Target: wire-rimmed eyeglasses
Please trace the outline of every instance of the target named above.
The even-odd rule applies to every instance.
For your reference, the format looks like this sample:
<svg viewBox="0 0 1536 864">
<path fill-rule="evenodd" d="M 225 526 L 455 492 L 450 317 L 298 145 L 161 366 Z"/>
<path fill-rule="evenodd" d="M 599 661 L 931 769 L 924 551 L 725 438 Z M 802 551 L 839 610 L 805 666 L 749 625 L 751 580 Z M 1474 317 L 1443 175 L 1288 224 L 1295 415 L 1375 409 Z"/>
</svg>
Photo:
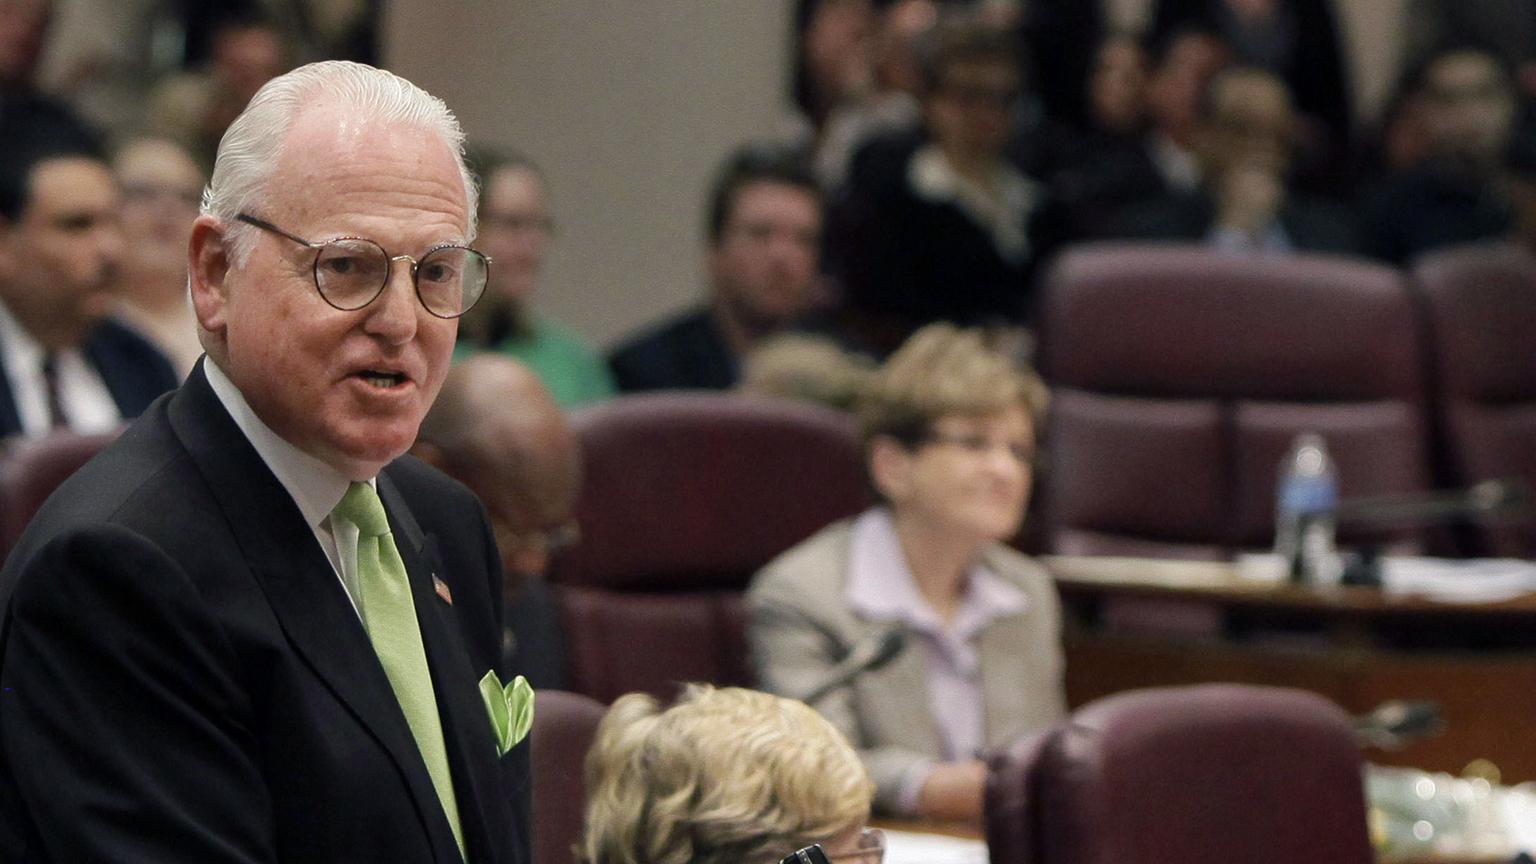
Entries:
<svg viewBox="0 0 1536 864">
<path fill-rule="evenodd" d="M 421 304 L 432 315 L 447 319 L 457 318 L 473 307 L 485 291 L 491 259 L 470 247 L 458 244 L 442 244 L 431 248 L 419 259 L 406 255 L 391 256 L 376 242 L 362 237 L 340 237 L 318 242 L 306 240 L 248 213 L 239 213 L 238 220 L 314 250 L 313 277 L 318 292 L 327 303 L 338 310 L 353 311 L 366 307 L 384 292 L 394 260 L 410 261 L 412 281 Z"/>
</svg>

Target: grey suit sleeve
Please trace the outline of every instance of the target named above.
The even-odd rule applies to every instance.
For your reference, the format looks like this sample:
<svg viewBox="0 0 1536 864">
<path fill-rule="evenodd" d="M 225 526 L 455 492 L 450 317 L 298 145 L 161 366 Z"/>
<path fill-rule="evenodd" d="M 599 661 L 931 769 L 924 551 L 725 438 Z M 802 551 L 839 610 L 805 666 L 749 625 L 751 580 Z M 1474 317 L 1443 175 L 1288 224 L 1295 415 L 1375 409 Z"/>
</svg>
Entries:
<svg viewBox="0 0 1536 864">
<path fill-rule="evenodd" d="M 160 550 L 124 528 L 99 526 L 57 537 L 34 556 L 16 583 L 0 653 L 0 750 L 20 799 L 5 805 L 24 808 L 37 834 L 19 860 L 149 862 L 274 862 L 272 806 L 257 763 L 258 743 L 250 730 L 251 709 L 234 652 L 186 574 Z"/>
<path fill-rule="evenodd" d="M 793 697 L 802 695 L 821 682 L 852 646 L 845 627 L 838 627 L 827 615 L 837 610 L 821 609 L 789 579 L 771 569 L 761 574 L 748 596 L 749 638 L 760 685 L 770 692 Z M 909 772 L 934 761 L 934 755 L 870 741 L 860 717 L 852 688 L 845 687 L 824 697 L 814 707 L 846 736 L 857 751 L 876 788 L 875 808 L 881 812 L 897 812 L 902 785 Z M 926 710 L 924 695 L 914 693 L 915 710 Z"/>
</svg>

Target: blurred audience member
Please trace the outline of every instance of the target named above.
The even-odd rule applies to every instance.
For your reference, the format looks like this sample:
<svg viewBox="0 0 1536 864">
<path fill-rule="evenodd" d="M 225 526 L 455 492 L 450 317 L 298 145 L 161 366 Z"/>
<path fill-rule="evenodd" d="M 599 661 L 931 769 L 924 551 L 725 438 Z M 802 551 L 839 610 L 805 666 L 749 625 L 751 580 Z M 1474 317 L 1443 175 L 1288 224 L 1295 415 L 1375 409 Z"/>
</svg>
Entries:
<svg viewBox="0 0 1536 864">
<path fill-rule="evenodd" d="M 739 389 L 748 394 L 803 400 L 842 410 L 852 409 L 860 391 L 875 367 L 874 361 L 864 355 L 849 351 L 825 336 L 800 333 L 790 333 L 769 338 L 750 352 L 745 359 Z"/>
<path fill-rule="evenodd" d="M 572 513 L 579 490 L 581 470 L 578 444 L 562 413 L 535 373 L 512 359 L 483 354 L 452 367 L 436 402 L 422 423 L 414 454 L 466 484 L 485 505 L 503 564 L 505 603 L 505 659 L 512 672 L 524 675 L 535 688 L 564 686 L 563 647 L 557 607 L 544 577 L 551 553 L 575 538 Z"/>
<path fill-rule="evenodd" d="M 8 120 L 0 125 L 0 368 L 0 435 L 40 436 L 60 427 L 80 432 L 103 432 L 140 413 L 155 397 L 177 385 L 177 377 L 164 357 L 133 331 L 100 315 L 106 305 L 102 295 L 116 288 L 123 249 L 118 185 L 108 165 L 93 151 L 38 135 L 36 129 L 14 128 Z"/>
<path fill-rule="evenodd" d="M 821 304 L 819 254 L 822 225 L 821 194 L 809 166 L 795 153 L 777 146 L 749 145 L 734 153 L 720 170 L 712 188 L 707 216 L 709 295 L 703 306 L 656 326 L 616 348 L 608 358 L 619 389 L 626 392 L 665 389 L 729 389 L 738 382 L 740 358 L 763 338 L 793 327 Z"/>
<path fill-rule="evenodd" d="M 216 44 L 222 24 L 232 16 L 263 15 L 282 31 L 294 65 L 325 59 L 343 59 L 379 65 L 378 32 L 386 0 L 200 0 L 196 2 L 177 0 L 176 4 L 185 35 L 185 60 L 192 67 L 206 62 L 217 50 Z"/>
<path fill-rule="evenodd" d="M 42 139 L 67 139 L 90 147 L 90 134 L 70 107 L 40 92 L 37 86 L 38 71 L 46 49 L 53 16 L 53 0 L 0 0 L 0 122 L 6 130 L 24 129 Z"/>
<path fill-rule="evenodd" d="M 203 69 L 174 76 L 158 84 L 151 94 L 146 131 L 178 142 L 195 156 L 205 173 L 211 170 L 218 143 L 225 130 L 263 84 L 289 68 L 282 34 L 271 21 L 254 12 L 223 19 L 214 31 L 208 63 Z"/>
<path fill-rule="evenodd" d="M 1287 174 L 1291 166 L 1296 130 L 1290 97 L 1283 81 L 1269 72 L 1251 67 L 1234 67 L 1223 72 L 1212 82 L 1201 123 L 1198 150 L 1201 156 L 1203 184 L 1197 191 L 1173 193 L 1131 208 L 1120 218 L 1118 235 L 1131 238 L 1206 242 L 1214 247 L 1231 251 L 1286 252 L 1296 250 L 1348 253 L 1357 246 L 1348 213 L 1340 206 L 1312 199 L 1287 189 Z"/>
<path fill-rule="evenodd" d="M 883 503 L 854 519 L 835 524 L 777 558 L 756 576 L 748 594 L 749 634 L 760 679 L 769 691 L 806 696 L 854 649 L 897 628 L 906 631 L 906 647 L 893 661 L 828 694 L 816 707 L 852 740 L 877 786 L 876 807 L 887 813 L 979 821 L 986 768 L 979 755 L 1056 721 L 1065 713 L 1058 601 L 1046 572 L 1004 544 L 1019 531 L 1032 481 L 1036 420 L 1045 395 L 1039 382 L 986 344 L 978 332 L 940 324 L 922 329 L 873 377 L 860 406 L 869 475 Z"/>
<path fill-rule="evenodd" d="M 918 45 L 937 20 L 938 10 L 934 0 L 896 0 L 886 4 L 878 13 L 873 35 L 869 86 L 866 91 L 850 93 L 834 107 L 823 124 L 814 148 L 814 165 L 825 190 L 837 190 L 845 183 L 852 158 L 862 143 L 884 134 L 916 131 L 920 122 L 920 109 L 917 95 L 920 89 Z"/>
<path fill-rule="evenodd" d="M 602 720 L 586 761 L 587 804 L 584 836 L 578 859 L 585 864 L 769 864 L 816 842 L 833 862 L 878 862 L 883 851 L 883 835 L 864 826 L 870 811 L 870 782 L 844 737 L 813 710 L 799 702 L 749 690 L 690 685 L 673 706 L 664 709 L 648 694 L 631 694 L 618 698 Z"/>
<path fill-rule="evenodd" d="M 1502 188 L 1501 162 L 1514 124 L 1516 109 L 1515 90 L 1507 70 L 1496 56 L 1479 49 L 1457 47 L 1432 55 L 1414 75 L 1416 100 L 1429 151 L 1423 160 L 1387 177 L 1365 200 L 1362 223 L 1366 253 L 1398 265 L 1419 254 L 1444 245 L 1502 236 L 1512 224 L 1511 208 Z"/>
<path fill-rule="evenodd" d="M 1156 0 L 1152 20 L 1152 39 L 1191 25 L 1212 29 L 1230 46 L 1235 62 L 1268 70 L 1284 80 L 1303 118 L 1301 133 L 1317 152 L 1336 153 L 1350 141 L 1350 90 L 1332 0 Z"/>
<path fill-rule="evenodd" d="M 527 364 L 541 379 L 559 404 L 567 407 L 604 399 L 615 393 L 610 370 L 584 341 L 567 327 L 536 314 L 531 307 L 553 231 L 544 176 L 532 162 L 521 156 L 489 156 L 480 159 L 481 188 L 478 245 L 492 260 L 487 293 L 480 303 L 461 319 L 456 356 L 461 358 L 482 350 L 501 353 Z"/>
<path fill-rule="evenodd" d="M 873 85 L 873 64 L 876 21 L 874 0 L 796 0 L 794 16 L 794 52 L 792 90 L 793 99 L 818 136 L 836 109 L 847 101 L 861 99 Z"/>
<path fill-rule="evenodd" d="M 923 69 L 923 118 L 927 139 L 893 151 L 882 141 L 872 142 L 855 162 L 846 200 L 841 207 L 829 245 L 836 273 L 846 290 L 846 324 L 854 342 L 887 354 L 918 327 L 940 319 L 966 324 L 1027 321 L 1031 313 L 1031 272 L 1050 251 L 1055 223 L 1044 187 L 1023 175 L 1004 157 L 1022 84 L 1013 35 L 968 17 L 943 20 L 934 31 Z"/>
<path fill-rule="evenodd" d="M 179 377 L 184 379 L 203 352 L 187 291 L 186 249 L 192 223 L 198 215 L 204 178 L 190 155 L 179 145 L 163 139 L 142 138 L 131 141 L 118 151 L 113 164 L 122 191 L 122 225 L 126 246 L 121 268 L 120 302 L 115 309 L 116 315 L 155 345 L 171 361 Z"/>
<path fill-rule="evenodd" d="M 1192 193 L 1201 186 L 1201 163 L 1196 151 L 1202 101 L 1212 79 L 1226 65 L 1228 54 L 1224 42 L 1211 31 L 1194 28 L 1175 31 L 1154 44 L 1150 70 L 1144 89 L 1144 108 L 1151 128 L 1129 140 L 1121 135 L 1106 135 L 1098 148 L 1083 150 L 1081 161 L 1055 180 L 1071 211 L 1072 234 L 1093 237 L 1109 229 L 1127 205 L 1179 193 Z M 1102 62 L 1092 85 L 1111 93 L 1130 89 L 1102 67 L 1125 64 L 1129 57 L 1116 57 L 1110 42 L 1101 49 Z M 1108 101 L 1131 105 L 1129 93 L 1123 92 Z M 1129 120 L 1128 109 L 1120 115 Z"/>
<path fill-rule="evenodd" d="M 1516 72 L 1516 80 L 1525 99 L 1536 99 L 1536 5 L 1527 0 L 1409 0 L 1405 16 L 1408 43 L 1407 50 L 1410 61 L 1427 57 L 1444 45 L 1479 45 L 1496 54 Z"/>
</svg>

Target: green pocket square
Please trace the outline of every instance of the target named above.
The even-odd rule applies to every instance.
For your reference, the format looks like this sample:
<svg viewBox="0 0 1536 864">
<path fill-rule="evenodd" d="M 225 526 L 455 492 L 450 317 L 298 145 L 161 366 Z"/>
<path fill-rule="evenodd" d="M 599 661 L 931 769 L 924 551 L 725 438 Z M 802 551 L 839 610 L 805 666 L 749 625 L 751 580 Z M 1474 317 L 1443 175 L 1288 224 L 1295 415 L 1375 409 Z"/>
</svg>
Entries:
<svg viewBox="0 0 1536 864">
<path fill-rule="evenodd" d="M 535 696 L 534 691 L 523 676 L 517 676 L 503 688 L 497 675 L 492 669 L 479 681 L 479 688 L 486 705 L 497 740 L 498 756 L 503 755 L 527 736 L 533 720 Z"/>
</svg>

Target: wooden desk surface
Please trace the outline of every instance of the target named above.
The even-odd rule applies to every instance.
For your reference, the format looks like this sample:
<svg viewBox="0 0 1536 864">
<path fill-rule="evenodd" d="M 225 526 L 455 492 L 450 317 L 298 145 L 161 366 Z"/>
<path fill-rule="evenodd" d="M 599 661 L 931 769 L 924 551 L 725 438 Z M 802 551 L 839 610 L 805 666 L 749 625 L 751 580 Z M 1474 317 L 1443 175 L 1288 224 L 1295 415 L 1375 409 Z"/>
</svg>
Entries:
<svg viewBox="0 0 1536 864">
<path fill-rule="evenodd" d="M 933 834 L 979 840 L 985 839 L 980 826 L 966 822 L 950 822 L 915 819 L 882 818 L 871 821 L 871 826 L 893 831 Z M 1443 855 L 1415 855 L 1411 856 L 1390 856 L 1381 858 L 1381 864 L 1503 864 L 1508 861 L 1507 857 L 1492 859 L 1482 858 L 1478 859 Z"/>
<path fill-rule="evenodd" d="M 1081 556 L 1045 556 L 1041 560 L 1056 579 L 1062 593 L 1110 593 L 1122 596 L 1189 597 L 1231 605 L 1259 605 L 1352 616 L 1387 616 L 1405 614 L 1511 615 L 1536 617 L 1536 592 L 1493 603 L 1464 603 L 1386 592 L 1376 588 L 1345 586 L 1311 586 L 1251 579 L 1240 575 L 1236 564 L 1220 562 Z"/>
</svg>

